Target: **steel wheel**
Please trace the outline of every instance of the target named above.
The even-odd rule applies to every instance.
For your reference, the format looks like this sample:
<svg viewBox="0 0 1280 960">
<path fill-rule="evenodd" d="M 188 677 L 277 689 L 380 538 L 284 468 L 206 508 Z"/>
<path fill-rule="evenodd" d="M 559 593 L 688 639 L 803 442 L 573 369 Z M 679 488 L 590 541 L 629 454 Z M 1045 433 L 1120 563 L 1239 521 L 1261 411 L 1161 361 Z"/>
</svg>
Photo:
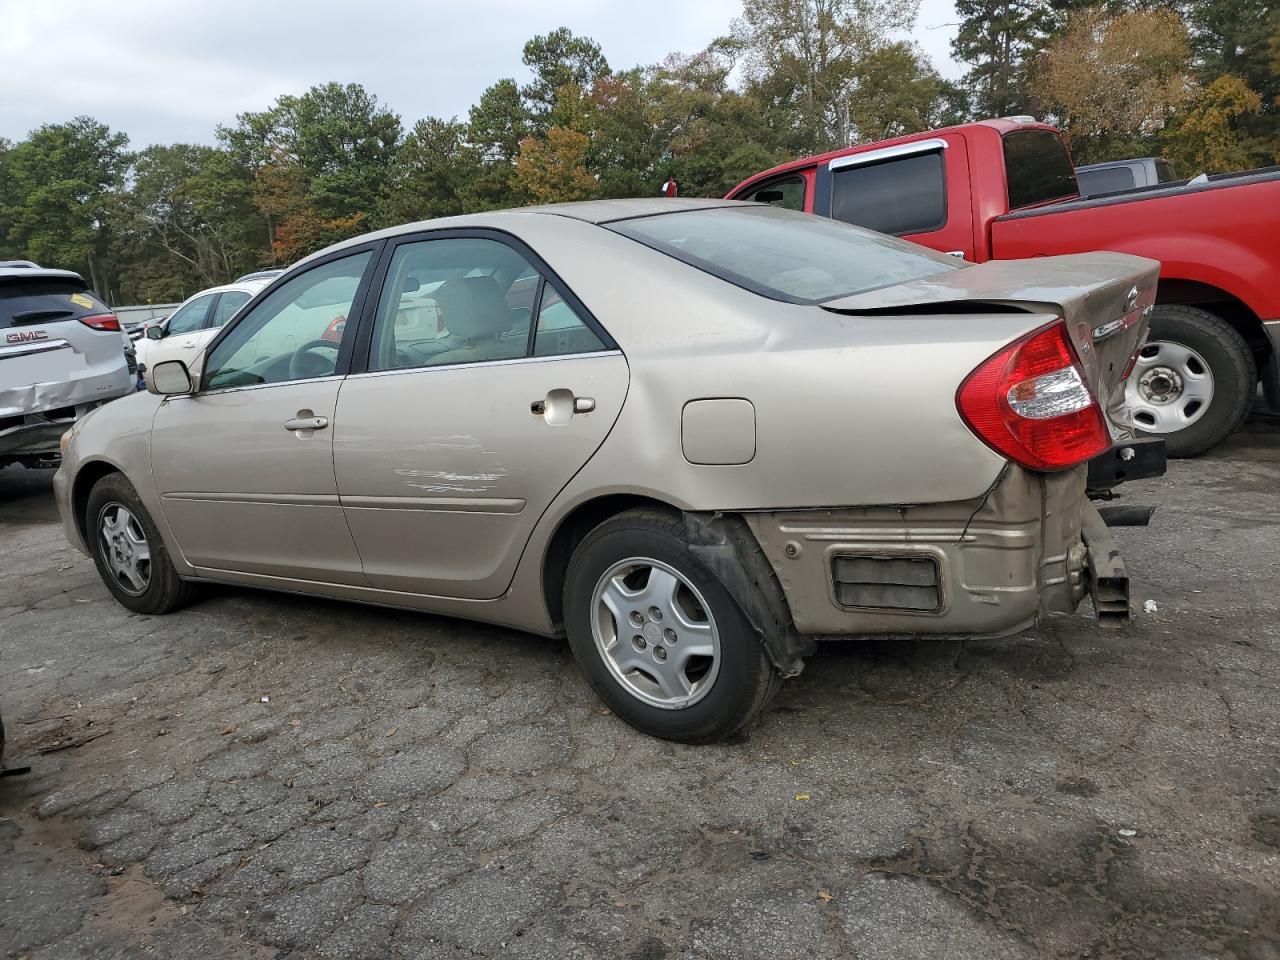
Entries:
<svg viewBox="0 0 1280 960">
<path fill-rule="evenodd" d="M 1142 430 L 1156 434 L 1171 433 L 1183 429 L 1200 420 L 1208 410 L 1214 394 L 1214 379 L 1210 367 L 1200 353 L 1183 344 L 1171 341 L 1150 341 L 1141 351 L 1126 386 L 1126 399 L 1133 419 Z"/>
<path fill-rule="evenodd" d="M 103 556 L 120 589 L 133 596 L 139 596 L 147 591 L 151 577 L 151 550 L 142 527 L 138 520 L 128 508 L 117 502 L 110 502 L 103 507 L 99 514 L 99 526 Z"/>
<path fill-rule="evenodd" d="M 671 566 L 653 559 L 635 557 L 616 562 L 600 577 L 593 592 L 591 604 L 591 626 L 596 648 L 608 669 L 628 693 L 647 704 L 665 709 L 681 709 L 696 703 L 711 690 L 722 662 L 719 632 L 706 600 L 689 581 Z"/>
</svg>

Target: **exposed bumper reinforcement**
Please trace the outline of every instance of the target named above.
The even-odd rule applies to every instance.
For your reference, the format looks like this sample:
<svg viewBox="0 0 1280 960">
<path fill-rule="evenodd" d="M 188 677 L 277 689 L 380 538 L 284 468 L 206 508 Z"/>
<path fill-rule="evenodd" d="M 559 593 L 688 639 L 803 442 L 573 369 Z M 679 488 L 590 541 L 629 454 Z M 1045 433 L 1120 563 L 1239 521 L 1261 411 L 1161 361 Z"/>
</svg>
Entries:
<svg viewBox="0 0 1280 960">
<path fill-rule="evenodd" d="M 1124 626 L 1130 620 L 1129 593 L 1129 580 L 1126 567 L 1109 529 L 1096 508 L 1089 504 L 1082 512 L 1081 525 L 1081 537 L 1087 548 L 1086 571 L 1089 592 L 1095 609 L 1096 620 L 1101 626 L 1115 628 Z"/>
<path fill-rule="evenodd" d="M 1108 451 L 1091 460 L 1088 465 L 1087 492 L 1091 498 L 1107 498 L 1111 489 L 1122 482 L 1161 476 L 1166 472 L 1167 464 L 1165 441 L 1160 438 L 1142 438 L 1115 445 Z"/>
</svg>

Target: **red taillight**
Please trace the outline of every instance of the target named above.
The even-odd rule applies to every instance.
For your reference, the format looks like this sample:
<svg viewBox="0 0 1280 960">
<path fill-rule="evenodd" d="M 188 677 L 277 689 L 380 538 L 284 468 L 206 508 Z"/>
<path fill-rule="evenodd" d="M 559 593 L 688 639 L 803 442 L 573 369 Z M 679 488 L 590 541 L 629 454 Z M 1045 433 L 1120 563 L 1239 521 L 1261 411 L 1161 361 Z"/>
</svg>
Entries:
<svg viewBox="0 0 1280 960">
<path fill-rule="evenodd" d="M 1107 450 L 1112 445 L 1103 412 L 1086 383 L 1064 323 L 1059 321 L 1010 344 L 984 362 L 965 379 L 957 393 L 957 407 L 963 419 L 978 437 L 1005 457 L 1035 470 L 1058 470 L 1083 462 Z"/>
<path fill-rule="evenodd" d="M 81 317 L 79 321 L 95 330 L 106 331 L 120 331 L 121 327 L 117 317 L 113 314 L 101 314 Z"/>
</svg>

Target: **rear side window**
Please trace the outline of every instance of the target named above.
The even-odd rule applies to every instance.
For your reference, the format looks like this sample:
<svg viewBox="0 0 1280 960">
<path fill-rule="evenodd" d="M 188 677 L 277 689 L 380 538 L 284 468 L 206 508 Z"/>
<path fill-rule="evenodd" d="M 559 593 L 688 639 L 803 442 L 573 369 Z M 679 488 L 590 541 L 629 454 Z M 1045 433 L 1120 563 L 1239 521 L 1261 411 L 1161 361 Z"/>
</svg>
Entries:
<svg viewBox="0 0 1280 960">
<path fill-rule="evenodd" d="M 939 229 L 946 223 L 945 177 L 941 150 L 872 164 L 853 166 L 833 171 L 832 194 L 832 218 L 892 235 L 914 234 Z"/>
<path fill-rule="evenodd" d="M 1133 171 L 1128 167 L 1116 167 L 1092 170 L 1077 170 L 1080 194 L 1087 197 L 1135 189 L 1136 184 Z"/>
<path fill-rule="evenodd" d="M 819 303 L 964 267 L 964 263 L 917 245 L 829 219 L 765 206 L 733 206 L 689 210 L 611 222 L 606 227 L 732 284 L 769 298 L 794 303 Z"/>
<path fill-rule="evenodd" d="M 223 326 L 235 313 L 241 307 L 251 298 L 247 292 L 239 291 L 229 291 L 221 294 L 209 326 L 216 328 Z"/>
<path fill-rule="evenodd" d="M 104 304 L 88 291 L 83 282 L 68 278 L 32 276 L 34 277 L 0 277 L 0 329 L 12 327 L 52 323 L 110 312 Z"/>
<path fill-rule="evenodd" d="M 805 179 L 800 176 L 792 176 L 772 181 L 733 199 L 766 203 L 795 211 L 803 211 L 805 200 Z"/>
<path fill-rule="evenodd" d="M 1065 146 L 1056 134 L 1047 130 L 1020 130 L 1003 136 L 1003 145 L 1010 210 L 1075 196 L 1078 191 L 1075 173 Z"/>
</svg>

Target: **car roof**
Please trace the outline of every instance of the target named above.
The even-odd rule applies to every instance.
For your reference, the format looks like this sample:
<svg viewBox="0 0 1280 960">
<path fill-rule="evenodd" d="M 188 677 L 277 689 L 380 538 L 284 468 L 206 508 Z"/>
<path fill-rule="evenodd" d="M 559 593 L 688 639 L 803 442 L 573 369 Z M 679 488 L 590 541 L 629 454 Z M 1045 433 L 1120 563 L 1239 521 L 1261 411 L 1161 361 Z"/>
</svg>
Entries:
<svg viewBox="0 0 1280 960">
<path fill-rule="evenodd" d="M 7 278 L 16 277 L 23 278 L 40 277 L 57 278 L 85 283 L 81 275 L 73 271 L 64 270 L 34 266 L 19 266 L 5 265 L 16 263 L 13 261 L 0 262 L 0 278 Z"/>
<path fill-rule="evenodd" d="M 255 294 L 265 288 L 275 278 L 265 278 L 254 280 L 242 280 L 207 288 L 200 290 L 183 300 L 184 303 L 202 296 L 225 292 L 233 292 L 237 291 Z"/>
<path fill-rule="evenodd" d="M 512 224 L 516 218 L 544 216 L 563 217 L 597 225 L 628 219 L 672 213 L 690 210 L 763 205 L 751 202 L 720 199 L 651 197 L 647 198 L 582 201 L 502 209 L 408 223 L 353 237 L 317 251 L 297 261 L 289 271 L 323 256 L 372 241 L 396 237 L 428 230 L 475 227 L 499 227 Z"/>
</svg>

